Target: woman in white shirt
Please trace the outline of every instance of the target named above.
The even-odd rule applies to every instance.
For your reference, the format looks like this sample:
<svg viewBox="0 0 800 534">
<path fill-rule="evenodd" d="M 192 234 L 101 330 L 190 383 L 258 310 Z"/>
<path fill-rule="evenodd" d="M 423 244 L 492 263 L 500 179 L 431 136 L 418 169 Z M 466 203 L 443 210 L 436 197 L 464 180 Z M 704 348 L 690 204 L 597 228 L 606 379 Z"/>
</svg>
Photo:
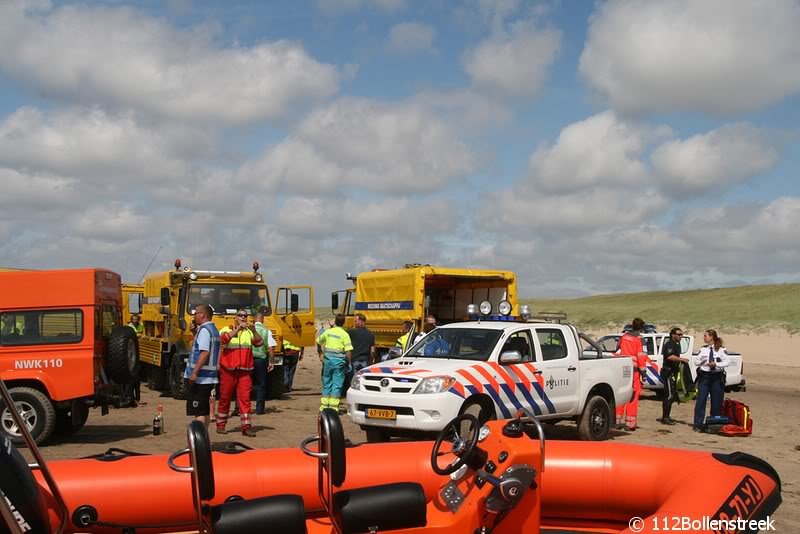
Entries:
<svg viewBox="0 0 800 534">
<path fill-rule="evenodd" d="M 721 339 L 714 330 L 707 330 L 703 335 L 705 344 L 694 358 L 694 362 L 697 367 L 697 381 L 698 391 L 695 408 L 693 427 L 694 431 L 704 431 L 706 403 L 710 393 L 711 398 L 711 416 L 721 416 L 725 382 L 725 367 L 729 366 L 731 362 Z"/>
</svg>

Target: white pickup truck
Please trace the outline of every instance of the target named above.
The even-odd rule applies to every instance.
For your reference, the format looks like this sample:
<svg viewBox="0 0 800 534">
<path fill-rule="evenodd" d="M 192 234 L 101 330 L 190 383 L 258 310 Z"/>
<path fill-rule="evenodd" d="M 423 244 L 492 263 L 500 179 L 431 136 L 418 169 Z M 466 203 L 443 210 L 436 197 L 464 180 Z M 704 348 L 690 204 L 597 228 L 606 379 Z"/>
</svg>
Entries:
<svg viewBox="0 0 800 534">
<path fill-rule="evenodd" d="M 663 364 L 662 347 L 669 334 L 662 332 L 655 332 L 651 333 L 645 333 L 641 335 L 644 350 L 648 355 L 650 361 L 647 368 L 647 375 L 643 385 L 644 389 L 660 390 L 664 387 L 660 375 L 660 371 Z M 743 359 L 741 354 L 737 352 L 727 351 L 731 359 L 731 365 L 726 368 L 726 391 L 746 391 L 746 383 L 743 373 Z M 692 362 L 692 355 L 698 353 L 694 346 L 694 336 L 684 335 L 681 340 L 681 356 L 689 359 L 692 378 L 696 379 L 696 367 Z M 614 353 L 618 348 L 622 333 L 614 333 L 602 337 L 597 341 L 608 354 Z M 595 351 L 587 345 L 586 350 Z"/>
<path fill-rule="evenodd" d="M 444 325 L 436 329 L 410 347 L 401 358 L 366 367 L 354 376 L 347 397 L 348 416 L 366 431 L 368 442 L 385 441 L 393 435 L 439 431 L 453 418 L 466 412 L 476 415 L 481 422 L 494 418 L 511 419 L 522 406 L 529 408 L 542 420 L 576 419 L 579 437 L 586 440 L 606 440 L 613 421 L 614 406 L 632 399 L 632 363 L 630 359 L 605 356 L 598 344 L 593 354 L 583 353 L 580 339 L 589 340 L 571 325 L 555 323 L 502 321 L 475 321 Z"/>
</svg>

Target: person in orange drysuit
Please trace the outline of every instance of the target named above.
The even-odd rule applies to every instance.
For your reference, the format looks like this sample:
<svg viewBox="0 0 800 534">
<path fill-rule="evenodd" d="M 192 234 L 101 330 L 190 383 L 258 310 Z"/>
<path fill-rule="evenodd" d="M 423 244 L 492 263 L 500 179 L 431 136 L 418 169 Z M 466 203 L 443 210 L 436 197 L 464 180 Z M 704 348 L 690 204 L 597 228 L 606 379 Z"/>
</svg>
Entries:
<svg viewBox="0 0 800 534">
<path fill-rule="evenodd" d="M 220 330 L 220 340 L 222 347 L 222 354 L 220 358 L 219 378 L 220 390 L 216 421 L 216 433 L 221 434 L 227 434 L 225 427 L 229 414 L 230 405 L 235 392 L 241 423 L 241 431 L 243 435 L 251 437 L 255 436 L 255 432 L 251 428 L 250 422 L 252 381 L 251 373 L 254 367 L 254 358 L 252 348 L 262 346 L 263 340 L 258 334 L 253 326 L 247 324 L 248 312 L 241 308 L 237 313 L 234 326 L 227 326 Z"/>
<path fill-rule="evenodd" d="M 642 388 L 642 381 L 646 374 L 646 368 L 648 361 L 647 355 L 643 350 L 642 340 L 639 336 L 645 325 L 644 321 L 637 317 L 631 323 L 633 331 L 624 333 L 619 344 L 618 355 L 630 357 L 633 362 L 634 371 L 632 374 L 633 396 L 630 402 L 616 407 L 616 420 L 618 429 L 636 430 L 637 426 L 638 403 Z"/>
</svg>

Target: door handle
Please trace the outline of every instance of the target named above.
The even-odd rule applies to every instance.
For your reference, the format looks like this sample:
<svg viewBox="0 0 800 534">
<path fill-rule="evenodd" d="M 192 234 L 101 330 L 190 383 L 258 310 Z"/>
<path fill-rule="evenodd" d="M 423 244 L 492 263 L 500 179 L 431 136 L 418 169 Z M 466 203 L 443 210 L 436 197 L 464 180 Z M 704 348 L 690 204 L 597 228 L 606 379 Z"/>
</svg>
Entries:
<svg viewBox="0 0 800 534">
<path fill-rule="evenodd" d="M 538 371 L 534 371 L 533 374 L 538 375 L 540 375 L 544 372 L 540 370 L 536 370 Z"/>
<path fill-rule="evenodd" d="M 308 326 L 313 326 L 314 324 L 314 322 L 312 321 L 308 321 L 304 324 Z"/>
<path fill-rule="evenodd" d="M 571 366 L 566 369 L 569 371 L 576 371 L 577 369 L 576 367 L 572 366 Z"/>
</svg>

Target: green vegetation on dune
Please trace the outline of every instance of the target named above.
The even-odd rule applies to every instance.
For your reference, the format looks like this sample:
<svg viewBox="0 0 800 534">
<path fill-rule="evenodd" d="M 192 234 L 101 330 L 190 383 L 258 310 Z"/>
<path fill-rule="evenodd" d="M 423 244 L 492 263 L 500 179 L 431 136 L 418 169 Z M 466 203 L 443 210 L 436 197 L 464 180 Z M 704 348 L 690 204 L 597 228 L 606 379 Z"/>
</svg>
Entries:
<svg viewBox="0 0 800 534">
<path fill-rule="evenodd" d="M 629 323 L 632 318 L 638 316 L 648 322 L 664 327 L 674 324 L 693 329 L 716 328 L 725 332 L 776 329 L 784 329 L 792 333 L 800 331 L 800 284 L 777 284 L 683 291 L 660 291 L 593 296 L 574 299 L 522 299 L 523 303 L 529 304 L 534 314 L 544 311 L 566 312 L 569 320 L 586 328 L 593 328 L 617 326 Z"/>
</svg>

